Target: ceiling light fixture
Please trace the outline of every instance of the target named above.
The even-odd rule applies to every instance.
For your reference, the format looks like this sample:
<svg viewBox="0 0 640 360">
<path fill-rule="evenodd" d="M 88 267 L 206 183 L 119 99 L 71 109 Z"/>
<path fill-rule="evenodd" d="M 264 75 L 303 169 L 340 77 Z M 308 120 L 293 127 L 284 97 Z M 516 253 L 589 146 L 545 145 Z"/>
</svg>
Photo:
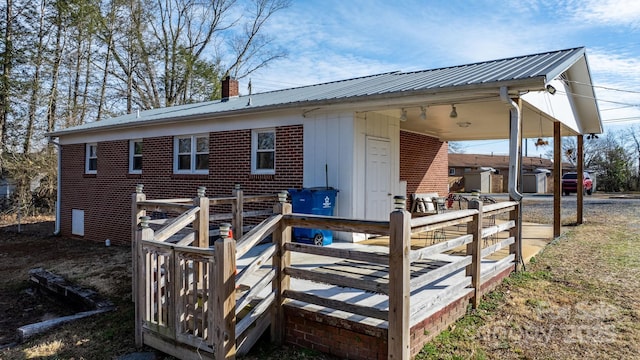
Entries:
<svg viewBox="0 0 640 360">
<path fill-rule="evenodd" d="M 407 113 L 405 109 L 402 109 L 402 112 L 400 117 L 400 121 L 407 121 Z"/>
<path fill-rule="evenodd" d="M 421 108 L 420 119 L 424 121 L 427 117 L 426 112 L 426 108 L 423 106 L 421 106 Z"/>
<path fill-rule="evenodd" d="M 557 90 L 550 84 L 549 83 L 546 87 L 547 92 L 551 94 L 552 95 L 554 95 L 555 94 Z"/>
<path fill-rule="evenodd" d="M 450 118 L 456 118 L 458 116 L 455 105 L 453 103 L 452 105 L 452 109 L 450 113 Z"/>
<path fill-rule="evenodd" d="M 471 124 L 471 123 L 467 121 L 464 122 L 460 121 L 462 122 L 457 122 L 457 125 L 462 128 L 466 128 L 470 126 Z"/>
</svg>

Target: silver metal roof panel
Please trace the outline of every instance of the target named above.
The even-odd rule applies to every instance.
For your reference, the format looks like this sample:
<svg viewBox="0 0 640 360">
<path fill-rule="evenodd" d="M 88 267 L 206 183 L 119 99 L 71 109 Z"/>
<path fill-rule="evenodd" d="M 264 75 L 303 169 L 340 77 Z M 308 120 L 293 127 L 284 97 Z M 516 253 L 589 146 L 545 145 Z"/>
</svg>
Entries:
<svg viewBox="0 0 640 360">
<path fill-rule="evenodd" d="M 455 89 L 463 86 L 491 84 L 509 81 L 540 79 L 540 87 L 563 72 L 580 57 L 584 55 L 584 47 L 468 64 L 437 69 L 409 72 L 393 72 L 269 92 L 251 94 L 251 106 L 247 106 L 249 95 L 232 98 L 225 101 L 221 100 L 141 111 L 139 118 L 135 113 L 85 124 L 71 128 L 53 132 L 47 135 L 54 137 L 66 134 L 110 127 L 124 126 L 156 121 L 177 121 L 181 119 L 205 114 L 214 117 L 218 114 L 229 114 L 256 111 L 267 108 L 274 109 L 295 106 L 308 106 L 317 103 L 329 104 L 333 101 L 389 95 L 402 96 L 402 92 L 430 92 Z"/>
</svg>

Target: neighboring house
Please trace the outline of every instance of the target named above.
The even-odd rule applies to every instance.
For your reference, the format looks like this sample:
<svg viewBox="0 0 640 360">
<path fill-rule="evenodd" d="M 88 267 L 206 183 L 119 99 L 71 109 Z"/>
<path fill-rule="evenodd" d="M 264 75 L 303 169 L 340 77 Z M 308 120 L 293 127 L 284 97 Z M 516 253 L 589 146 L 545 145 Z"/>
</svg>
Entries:
<svg viewBox="0 0 640 360">
<path fill-rule="evenodd" d="M 394 72 L 271 92 L 239 96 L 237 81 L 227 78 L 223 83 L 223 100 L 149 110 L 52 132 L 48 136 L 58 139 L 60 154 L 58 229 L 64 235 L 73 235 L 92 240 L 125 243 L 130 240 L 130 200 L 136 184 L 143 184 L 148 198 L 194 197 L 197 186 L 206 185 L 208 195 L 229 195 L 235 184 L 240 184 L 247 194 L 274 193 L 282 189 L 328 185 L 339 190 L 334 214 L 341 217 L 368 219 L 387 219 L 393 207 L 393 195 L 434 192 L 445 196 L 448 191 L 447 141 L 509 138 L 509 122 L 520 117 L 523 135 L 535 136 L 542 131 L 547 136 L 555 121 L 561 125 L 564 136 L 603 132 L 591 86 L 575 88 L 575 84 L 591 84 L 584 48 L 570 49 L 440 69 L 411 72 Z M 551 86 L 561 91 L 552 96 L 547 90 Z M 510 111 L 520 101 L 520 112 Z M 356 235 L 342 240 L 358 240 Z"/>
<path fill-rule="evenodd" d="M 450 184 L 455 184 L 469 174 L 477 174 L 485 171 L 489 171 L 493 174 L 490 178 L 492 182 L 500 182 L 497 184 L 492 183 L 490 192 L 506 192 L 509 176 L 509 167 L 510 159 L 508 155 L 478 154 L 448 153 L 449 168 L 448 173 L 450 177 Z M 543 173 L 547 175 L 547 184 L 553 184 L 553 163 L 550 159 L 546 159 L 541 157 L 523 157 L 521 165 L 523 174 L 539 174 Z M 545 192 L 552 190 L 548 185 Z M 464 191 L 471 191 L 465 188 Z M 452 188 L 452 190 L 461 190 L 457 189 Z"/>
<path fill-rule="evenodd" d="M 15 184 L 11 179 L 3 178 L 1 179 L 0 180 L 0 199 L 5 199 L 10 198 L 15 189 Z"/>
</svg>

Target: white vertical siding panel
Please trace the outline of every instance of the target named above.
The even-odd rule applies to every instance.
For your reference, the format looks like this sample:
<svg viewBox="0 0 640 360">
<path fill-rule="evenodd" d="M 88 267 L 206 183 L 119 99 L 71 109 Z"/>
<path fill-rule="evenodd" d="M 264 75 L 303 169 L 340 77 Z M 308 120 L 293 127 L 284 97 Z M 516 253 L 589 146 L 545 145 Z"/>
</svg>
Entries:
<svg viewBox="0 0 640 360">
<path fill-rule="evenodd" d="M 304 126 L 304 165 L 303 186 L 307 187 L 326 186 L 325 164 L 328 169 L 328 185 L 339 190 L 336 206 L 333 213 L 337 216 L 352 216 L 353 210 L 352 185 L 353 173 L 352 163 L 353 153 L 353 120 L 352 114 L 325 114 L 306 119 Z"/>
</svg>

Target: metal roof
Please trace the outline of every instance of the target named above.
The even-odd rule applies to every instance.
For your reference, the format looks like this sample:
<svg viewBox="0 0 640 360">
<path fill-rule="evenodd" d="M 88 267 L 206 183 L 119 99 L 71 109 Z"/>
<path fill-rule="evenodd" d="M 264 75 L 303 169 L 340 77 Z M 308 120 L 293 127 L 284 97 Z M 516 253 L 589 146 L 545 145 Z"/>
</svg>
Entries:
<svg viewBox="0 0 640 360">
<path fill-rule="evenodd" d="M 317 105 L 328 105 L 345 101 L 362 101 L 379 98 L 400 97 L 404 95 L 460 90 L 471 87 L 498 86 L 504 83 L 515 85 L 529 86 L 533 90 L 541 90 L 550 81 L 565 71 L 581 57 L 585 55 L 585 48 L 575 48 L 443 68 L 411 72 L 392 72 L 307 86 L 241 96 L 229 99 L 141 111 L 139 114 L 129 114 L 52 132 L 49 136 L 54 137 L 74 133 L 118 127 L 140 125 L 162 121 L 172 121 L 206 115 L 210 117 L 257 112 L 267 109 L 281 109 Z"/>
</svg>

